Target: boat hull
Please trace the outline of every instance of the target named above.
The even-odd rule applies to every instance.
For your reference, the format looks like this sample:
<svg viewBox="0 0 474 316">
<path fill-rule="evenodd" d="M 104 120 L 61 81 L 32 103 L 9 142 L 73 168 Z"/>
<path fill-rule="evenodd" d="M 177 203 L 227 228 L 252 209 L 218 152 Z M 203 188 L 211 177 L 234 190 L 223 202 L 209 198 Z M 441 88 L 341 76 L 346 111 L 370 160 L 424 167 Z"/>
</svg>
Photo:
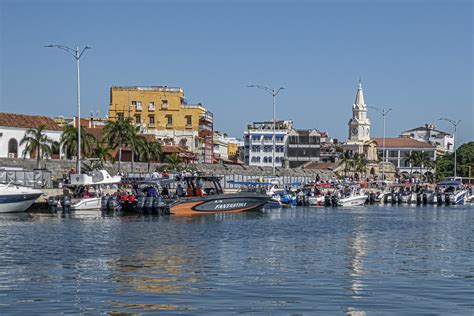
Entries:
<svg viewBox="0 0 474 316">
<path fill-rule="evenodd" d="M 169 208 L 172 215 L 189 215 L 204 214 L 227 213 L 233 213 L 258 210 L 262 208 L 267 203 L 270 198 L 268 196 L 260 194 L 244 194 L 239 193 L 235 194 L 227 194 L 210 196 L 198 198 L 192 198 L 179 200 L 171 204 Z"/>
<path fill-rule="evenodd" d="M 26 194 L 20 194 L 4 195 L 0 196 L 0 213 L 4 213 L 23 212 L 27 210 L 35 201 L 42 193 L 30 193 Z"/>
<path fill-rule="evenodd" d="M 367 196 L 357 196 L 355 197 L 351 197 L 339 200 L 339 206 L 347 207 L 356 206 L 363 206 L 367 200 Z"/>
<path fill-rule="evenodd" d="M 81 199 L 77 201 L 73 200 L 71 206 L 71 210 L 75 211 L 84 210 L 96 210 L 101 209 L 101 197 L 95 197 L 93 198 Z"/>
</svg>

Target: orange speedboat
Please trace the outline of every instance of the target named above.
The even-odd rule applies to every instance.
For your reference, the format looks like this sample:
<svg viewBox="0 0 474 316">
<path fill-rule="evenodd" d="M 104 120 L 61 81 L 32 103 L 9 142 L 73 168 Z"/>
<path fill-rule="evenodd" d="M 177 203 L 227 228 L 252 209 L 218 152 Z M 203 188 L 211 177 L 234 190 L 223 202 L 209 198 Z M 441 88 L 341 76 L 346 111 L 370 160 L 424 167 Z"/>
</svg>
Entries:
<svg viewBox="0 0 474 316">
<path fill-rule="evenodd" d="M 242 193 L 224 194 L 221 186 L 219 177 L 211 176 L 198 176 L 194 177 L 186 177 L 182 180 L 187 184 L 186 196 L 181 198 L 169 205 L 170 214 L 179 215 L 207 214 L 222 213 L 232 213 L 258 210 L 262 208 L 269 199 L 268 195 L 255 193 Z"/>
</svg>

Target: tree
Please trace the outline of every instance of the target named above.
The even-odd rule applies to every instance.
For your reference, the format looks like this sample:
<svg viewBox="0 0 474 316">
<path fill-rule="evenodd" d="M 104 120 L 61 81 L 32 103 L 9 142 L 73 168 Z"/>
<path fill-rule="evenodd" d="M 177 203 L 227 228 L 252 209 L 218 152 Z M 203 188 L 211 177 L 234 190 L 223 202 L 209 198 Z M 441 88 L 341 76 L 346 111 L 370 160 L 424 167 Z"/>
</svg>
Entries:
<svg viewBox="0 0 474 316">
<path fill-rule="evenodd" d="M 158 142 L 146 142 L 144 139 L 143 141 L 137 149 L 138 155 L 140 160 L 142 161 L 146 161 L 148 166 L 148 172 L 150 172 L 150 165 L 151 161 L 159 161 L 162 150 L 161 149 L 161 144 Z"/>
<path fill-rule="evenodd" d="M 177 170 L 179 165 L 181 162 L 181 158 L 175 153 L 172 154 L 166 157 L 166 160 L 169 165 L 169 169 L 172 170 Z"/>
<path fill-rule="evenodd" d="M 467 143 L 463 144 L 456 150 L 457 156 L 457 165 L 459 169 L 457 170 L 457 174 L 462 177 L 469 177 L 469 167 L 474 170 L 474 141 L 472 141 Z M 454 153 L 449 153 L 445 155 L 436 159 L 436 178 L 441 179 L 454 176 Z"/>
<path fill-rule="evenodd" d="M 98 142 L 96 142 L 90 153 L 90 157 L 93 158 L 98 158 L 102 166 L 105 161 L 113 161 L 112 149 L 105 144 L 102 144 Z"/>
<path fill-rule="evenodd" d="M 118 148 L 119 156 L 119 160 L 118 168 L 119 172 L 121 171 L 122 151 L 123 146 L 130 144 L 130 140 L 132 136 L 134 128 L 132 124 L 130 119 L 119 119 L 115 121 L 109 121 L 104 128 L 104 138 L 108 145 L 113 148 Z"/>
<path fill-rule="evenodd" d="M 134 169 L 135 153 L 136 149 L 143 145 L 146 142 L 145 139 L 139 136 L 140 130 L 140 126 L 134 126 L 132 125 L 130 132 L 128 136 L 128 140 L 127 142 L 130 147 L 131 147 L 131 170 L 133 173 Z"/>
<path fill-rule="evenodd" d="M 417 156 L 417 152 L 416 151 L 412 151 L 408 153 L 405 153 L 405 156 L 406 160 L 410 165 L 411 170 L 410 171 L 410 176 L 412 176 L 413 172 L 413 167 L 414 167 L 416 163 L 418 158 Z"/>
<path fill-rule="evenodd" d="M 78 133 L 78 129 L 71 125 L 67 125 L 64 129 L 60 141 L 67 159 L 71 159 L 73 156 L 77 156 Z M 89 133 L 86 130 L 82 125 L 81 128 L 81 155 L 86 157 L 90 153 L 96 141 L 94 137 Z"/>
<path fill-rule="evenodd" d="M 344 173 L 344 177 L 346 177 L 347 173 L 347 171 L 349 171 L 352 169 L 353 163 L 352 157 L 349 151 L 346 151 L 342 153 L 341 158 L 341 163 L 344 164 L 344 170 L 343 168 Z"/>
<path fill-rule="evenodd" d="M 26 144 L 25 148 L 22 153 L 24 158 L 28 155 L 26 154 L 36 152 L 36 156 L 37 162 L 36 168 L 39 168 L 40 160 L 44 157 L 51 157 L 52 153 L 52 147 L 53 140 L 48 137 L 44 132 L 46 129 L 46 125 L 42 124 L 37 128 L 31 128 L 27 129 L 24 136 L 18 145 Z"/>
<path fill-rule="evenodd" d="M 360 174 L 365 176 L 367 164 L 368 162 L 364 155 L 358 154 L 357 153 L 354 155 L 353 164 L 355 171 L 360 173 Z"/>
</svg>

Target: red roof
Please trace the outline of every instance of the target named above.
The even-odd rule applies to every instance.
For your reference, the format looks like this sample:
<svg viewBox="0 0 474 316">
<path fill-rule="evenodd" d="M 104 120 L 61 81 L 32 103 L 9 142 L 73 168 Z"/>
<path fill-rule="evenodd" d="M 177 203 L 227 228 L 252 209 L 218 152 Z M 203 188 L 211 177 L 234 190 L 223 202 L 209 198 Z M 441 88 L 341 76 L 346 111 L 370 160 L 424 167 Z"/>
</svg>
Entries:
<svg viewBox="0 0 474 316">
<path fill-rule="evenodd" d="M 45 116 L 39 116 L 9 113 L 0 112 L 0 126 L 8 127 L 29 128 L 36 128 L 43 124 L 46 125 L 46 129 L 49 130 L 61 131 L 63 129 L 57 125 L 52 118 Z"/>
<path fill-rule="evenodd" d="M 392 148 L 428 148 L 432 149 L 436 147 L 431 144 L 415 140 L 411 138 L 403 137 L 399 138 L 385 138 L 385 147 Z M 371 140 L 375 141 L 377 143 L 378 147 L 382 147 L 383 145 L 383 138 L 372 138 Z"/>
</svg>

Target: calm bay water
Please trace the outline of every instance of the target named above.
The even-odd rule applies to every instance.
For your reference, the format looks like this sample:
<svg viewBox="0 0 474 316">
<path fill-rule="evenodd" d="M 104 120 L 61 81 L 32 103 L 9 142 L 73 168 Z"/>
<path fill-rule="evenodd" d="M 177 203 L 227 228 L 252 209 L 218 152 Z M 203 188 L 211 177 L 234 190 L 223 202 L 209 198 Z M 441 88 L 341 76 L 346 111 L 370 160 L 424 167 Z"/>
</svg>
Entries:
<svg viewBox="0 0 474 316">
<path fill-rule="evenodd" d="M 221 315 L 228 314 L 265 315 L 269 314 L 340 315 L 433 314 L 474 315 L 474 206 L 457 207 L 377 207 L 346 209 L 340 208 L 297 208 L 248 213 L 186 217 L 161 216 L 61 215 L 39 214 L 0 215 L 0 314 L 101 313 L 121 312 L 143 314 L 184 314 Z"/>
</svg>

